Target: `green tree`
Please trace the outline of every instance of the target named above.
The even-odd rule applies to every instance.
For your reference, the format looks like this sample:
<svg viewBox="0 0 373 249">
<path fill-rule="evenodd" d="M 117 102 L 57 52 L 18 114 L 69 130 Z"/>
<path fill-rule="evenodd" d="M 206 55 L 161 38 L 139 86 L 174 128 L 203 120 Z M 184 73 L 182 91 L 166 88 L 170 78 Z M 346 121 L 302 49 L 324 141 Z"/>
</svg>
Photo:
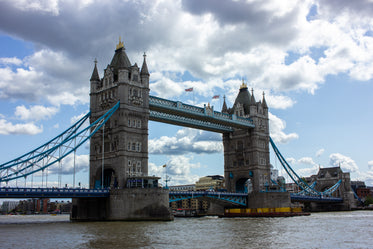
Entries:
<svg viewBox="0 0 373 249">
<path fill-rule="evenodd" d="M 367 206 L 370 204 L 373 204 L 373 197 L 371 196 L 367 196 L 365 200 L 364 205 Z"/>
</svg>

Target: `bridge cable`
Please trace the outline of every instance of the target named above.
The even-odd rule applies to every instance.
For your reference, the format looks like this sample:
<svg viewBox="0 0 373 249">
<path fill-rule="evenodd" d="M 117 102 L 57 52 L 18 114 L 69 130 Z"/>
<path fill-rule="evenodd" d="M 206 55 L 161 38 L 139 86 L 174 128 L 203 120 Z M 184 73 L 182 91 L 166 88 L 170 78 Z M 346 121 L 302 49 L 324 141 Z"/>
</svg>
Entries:
<svg viewBox="0 0 373 249">
<path fill-rule="evenodd" d="M 113 114 L 119 107 L 119 101 L 112 108 L 87 127 L 78 132 L 78 130 L 83 124 L 90 116 L 90 112 L 63 133 L 48 142 L 51 144 L 46 143 L 34 150 L 4 164 L 0 164 L 0 182 L 5 182 L 33 174 L 39 171 L 43 171 L 48 167 L 61 160 L 78 148 L 94 135 Z M 63 154 L 58 157 L 55 156 L 56 150 L 64 148 Z M 78 142 L 74 148 L 70 148 L 71 142 L 77 140 Z M 35 170 L 33 166 L 37 166 Z M 39 148 L 42 151 L 38 152 Z M 9 174 L 9 169 L 12 172 Z"/>
</svg>

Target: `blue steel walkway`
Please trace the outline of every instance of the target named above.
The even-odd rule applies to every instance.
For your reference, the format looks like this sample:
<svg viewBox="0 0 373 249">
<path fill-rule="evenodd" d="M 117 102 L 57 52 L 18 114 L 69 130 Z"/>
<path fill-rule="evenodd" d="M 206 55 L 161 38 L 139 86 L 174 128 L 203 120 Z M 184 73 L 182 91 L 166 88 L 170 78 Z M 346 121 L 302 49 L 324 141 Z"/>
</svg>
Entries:
<svg viewBox="0 0 373 249">
<path fill-rule="evenodd" d="M 317 195 L 316 196 L 302 195 L 292 193 L 290 194 L 291 198 L 291 201 L 294 202 L 332 202 L 336 203 L 337 202 L 343 202 L 343 198 L 337 197 L 333 197 Z"/>
<path fill-rule="evenodd" d="M 177 125 L 200 129 L 205 130 L 222 133 L 228 132 L 232 132 L 233 128 L 246 129 L 251 129 L 255 127 L 254 123 L 250 118 L 246 118 L 219 112 L 213 110 L 213 107 L 207 106 L 203 108 L 183 103 L 179 101 L 173 101 L 153 96 L 149 96 L 150 120 L 155 121 Z"/>
<path fill-rule="evenodd" d="M 12 188 L 2 187 L 0 190 L 0 198 L 63 198 L 86 197 L 108 197 L 110 193 L 108 189 L 81 189 L 77 188 L 73 189 L 65 188 Z"/>
</svg>

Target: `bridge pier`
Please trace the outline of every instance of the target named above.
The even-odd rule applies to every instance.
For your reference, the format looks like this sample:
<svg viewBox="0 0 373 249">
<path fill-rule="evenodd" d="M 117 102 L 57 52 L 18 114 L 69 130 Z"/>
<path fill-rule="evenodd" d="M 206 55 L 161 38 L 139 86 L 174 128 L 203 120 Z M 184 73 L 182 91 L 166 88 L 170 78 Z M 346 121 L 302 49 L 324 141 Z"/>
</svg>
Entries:
<svg viewBox="0 0 373 249">
<path fill-rule="evenodd" d="M 288 192 L 253 192 L 248 195 L 248 208 L 273 208 L 290 207 L 291 205 L 290 193 Z"/>
<path fill-rule="evenodd" d="M 131 189 L 114 189 L 110 191 L 110 196 L 106 198 L 73 198 L 72 203 L 71 220 L 76 221 L 93 221 L 97 220 L 118 221 L 147 221 L 156 220 L 169 221 L 174 219 L 169 207 L 169 192 L 170 191 L 158 188 L 135 188 Z"/>
</svg>

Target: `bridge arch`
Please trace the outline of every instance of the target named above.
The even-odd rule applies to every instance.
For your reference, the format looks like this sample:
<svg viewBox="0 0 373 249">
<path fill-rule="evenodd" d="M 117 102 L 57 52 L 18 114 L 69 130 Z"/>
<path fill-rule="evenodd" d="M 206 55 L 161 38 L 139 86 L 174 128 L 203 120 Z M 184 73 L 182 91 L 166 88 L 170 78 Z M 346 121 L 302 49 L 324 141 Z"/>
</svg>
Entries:
<svg viewBox="0 0 373 249">
<path fill-rule="evenodd" d="M 95 179 L 95 188 L 99 188 L 98 189 L 102 187 L 105 188 L 114 188 L 118 186 L 118 181 L 117 176 L 115 170 L 111 167 L 104 167 L 104 171 L 103 172 L 104 174 L 102 178 L 102 168 L 96 170 Z M 103 178 L 103 185 L 101 183 L 102 181 Z"/>
<path fill-rule="evenodd" d="M 253 186 L 252 179 L 250 178 L 241 178 L 236 181 L 235 188 L 237 193 L 248 193 L 252 192 Z"/>
</svg>

